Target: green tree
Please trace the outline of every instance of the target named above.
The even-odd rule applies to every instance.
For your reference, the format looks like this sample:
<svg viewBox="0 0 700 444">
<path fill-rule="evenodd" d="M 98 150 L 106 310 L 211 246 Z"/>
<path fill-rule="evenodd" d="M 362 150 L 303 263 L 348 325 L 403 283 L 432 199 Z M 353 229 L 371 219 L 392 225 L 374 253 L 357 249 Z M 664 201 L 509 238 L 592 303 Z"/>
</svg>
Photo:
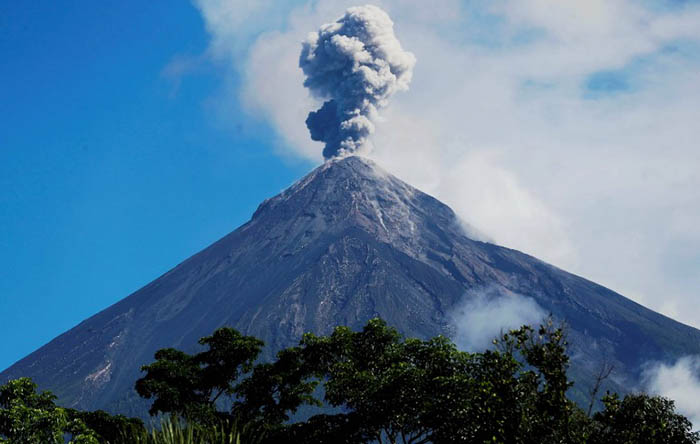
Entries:
<svg viewBox="0 0 700 444">
<path fill-rule="evenodd" d="M 566 350 L 567 345 L 563 328 L 556 328 L 550 318 L 536 330 L 529 326 L 524 326 L 503 335 L 497 343 L 497 348 L 501 350 L 501 358 L 516 362 L 518 376 L 505 386 L 515 388 L 517 410 L 513 413 L 523 416 L 518 423 L 518 430 L 509 432 L 506 436 L 518 436 L 518 442 L 539 443 L 578 442 L 586 436 L 581 436 L 583 414 L 579 408 L 566 397 L 566 392 L 574 384 L 566 378 L 569 360 Z M 513 418 L 508 418 L 507 422 L 513 424 Z M 488 365 L 484 370 L 489 371 Z"/>
<path fill-rule="evenodd" d="M 111 415 L 106 412 L 101 410 L 93 411 L 82 411 L 74 409 L 66 409 L 69 419 L 82 421 L 86 426 L 97 434 L 100 442 L 114 444 L 122 442 L 129 443 L 134 441 L 133 437 L 137 437 L 146 433 L 146 429 L 142 421 L 136 418 L 131 418 L 121 415 Z"/>
<path fill-rule="evenodd" d="M 70 443 L 77 444 L 98 444 L 96 433 L 90 429 L 78 418 L 71 418 L 65 409 L 58 407 L 54 404 L 56 397 L 48 391 L 37 393 L 37 385 L 27 377 L 9 381 L 6 385 L 0 386 L 0 442 L 16 444 L 64 444 L 64 434 L 72 437 Z"/>
<path fill-rule="evenodd" d="M 173 349 L 156 352 L 156 362 L 143 368 L 148 374 L 136 384 L 141 396 L 156 397 L 151 412 L 175 413 L 205 424 L 213 418 L 237 421 L 249 430 L 264 432 L 266 442 L 356 443 L 361 442 L 401 443 L 509 443 L 520 444 L 589 443 L 593 444 L 626 443 L 697 443 L 698 435 L 691 432 L 688 420 L 675 412 L 671 401 L 646 395 L 604 398 L 605 410 L 591 418 L 565 396 L 572 383 L 567 377 L 568 361 L 564 332 L 550 321 L 536 329 L 525 326 L 502 335 L 492 350 L 474 354 L 461 351 L 447 338 L 440 336 L 427 340 L 405 338 L 380 319 L 372 319 L 358 332 L 339 326 L 328 336 L 305 335 L 297 346 L 281 350 L 273 362 L 253 364 L 263 343 L 228 329 L 201 340 L 210 350 L 191 356 Z M 302 405 L 334 406 L 336 413 L 317 414 L 305 421 L 290 423 L 292 416 Z M 224 393 L 234 399 L 231 411 L 217 411 L 216 399 Z"/>
<path fill-rule="evenodd" d="M 261 430 L 280 429 L 298 409 L 301 405 L 310 405 L 321 406 L 320 402 L 312 394 L 320 382 L 313 377 L 318 373 L 302 353 L 302 349 L 297 346 L 279 351 L 276 361 L 269 363 L 261 363 L 256 366 L 250 376 L 242 381 L 233 389 L 238 398 L 232 409 L 232 415 L 237 419 L 249 423 L 257 424 Z"/>
<path fill-rule="evenodd" d="M 667 443 L 682 444 L 692 444 L 700 441 L 700 434 L 692 431 L 692 426 L 689 420 L 683 416 L 675 412 L 674 402 L 666 398 L 644 394 L 628 395 L 622 400 L 615 394 L 608 394 L 603 398 L 604 410 L 594 415 L 596 426 L 590 441 L 595 444 L 663 444 Z"/>
<path fill-rule="evenodd" d="M 138 394 L 145 398 L 155 398 L 149 412 L 152 416 L 161 413 L 170 413 L 201 422 L 215 422 L 220 413 L 217 409 L 217 401 L 223 396 L 233 395 L 236 382 L 241 375 L 251 371 L 264 343 L 255 337 L 242 335 L 232 328 L 219 328 L 211 336 L 200 338 L 199 343 L 207 347 L 205 351 L 192 355 L 172 348 L 162 349 L 156 352 L 154 363 L 141 367 L 146 375 L 138 380 L 135 387 Z"/>
<path fill-rule="evenodd" d="M 577 442 L 576 427 L 570 427 L 572 412 L 577 409 L 564 395 L 570 384 L 566 377 L 567 359 L 563 332 L 548 323 L 535 332 L 530 326 L 512 331 L 501 338 L 498 349 L 475 354 L 459 351 L 451 341 L 441 336 L 425 341 L 412 338 L 406 339 L 379 319 L 372 319 L 359 333 L 340 326 L 329 337 L 304 336 L 298 352 L 316 376 L 325 382 L 325 401 L 332 406 L 342 408 L 346 413 L 316 417 L 309 422 L 337 436 L 339 430 L 352 434 L 351 441 L 400 443 L 455 442 L 520 442 L 524 443 Z"/>
<path fill-rule="evenodd" d="M 332 431 L 336 427 L 350 434 L 354 441 L 400 442 L 429 442 L 431 435 L 430 414 L 436 410 L 436 403 L 441 383 L 438 378 L 452 376 L 467 365 L 469 356 L 457 350 L 452 343 L 441 337 L 426 342 L 415 339 L 403 340 L 396 330 L 387 326 L 382 320 L 373 319 L 359 332 L 354 332 L 345 327 L 338 327 L 329 337 L 318 337 L 308 333 L 301 342 L 300 353 L 313 369 L 317 377 L 325 381 L 325 401 L 332 406 L 339 407 L 348 412 L 334 416 L 324 415 L 316 418 L 312 421 Z"/>
</svg>

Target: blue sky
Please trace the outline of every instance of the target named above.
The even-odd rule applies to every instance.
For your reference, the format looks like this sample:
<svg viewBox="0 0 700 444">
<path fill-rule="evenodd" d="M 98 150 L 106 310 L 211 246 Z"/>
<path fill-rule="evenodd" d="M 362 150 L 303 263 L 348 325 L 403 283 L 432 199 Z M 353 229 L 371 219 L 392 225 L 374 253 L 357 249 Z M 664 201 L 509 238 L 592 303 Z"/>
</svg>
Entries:
<svg viewBox="0 0 700 444">
<path fill-rule="evenodd" d="M 0 134 L 0 312 L 4 321 L 0 325 L 0 368 L 4 368 L 96 312 L 117 301 L 246 221 L 260 201 L 280 191 L 311 168 L 312 163 L 273 155 L 269 127 L 234 107 L 230 124 L 223 128 L 206 101 L 220 88 L 222 71 L 206 65 L 175 85 L 162 71 L 177 54 L 196 54 L 205 51 L 208 40 L 198 9 L 186 2 L 112 2 L 109 7 L 93 2 L 5 2 L 0 11 L 0 52 L 4 61 L 0 76 L 0 112 L 2 119 Z"/>
<path fill-rule="evenodd" d="M 0 113 L 0 304 L 1 322 L 0 369 L 7 366 L 98 311 L 123 298 L 247 220 L 260 201 L 280 191 L 320 162 L 322 145 L 310 142 L 304 119 L 318 104 L 302 86 L 303 77 L 297 65 L 300 43 L 307 33 L 340 16 L 353 2 L 345 0 L 294 1 L 197 0 L 174 2 L 116 2 L 107 6 L 93 2 L 4 2 L 0 7 Z M 697 292 L 700 287 L 700 138 L 700 5 L 696 2 L 609 0 L 503 0 L 426 2 L 422 0 L 380 0 L 375 2 L 390 13 L 403 47 L 416 55 L 417 62 L 410 91 L 397 94 L 378 122 L 371 157 L 397 176 L 449 203 L 466 222 L 497 243 L 520 249 L 605 285 L 655 310 L 700 327 Z"/>
</svg>

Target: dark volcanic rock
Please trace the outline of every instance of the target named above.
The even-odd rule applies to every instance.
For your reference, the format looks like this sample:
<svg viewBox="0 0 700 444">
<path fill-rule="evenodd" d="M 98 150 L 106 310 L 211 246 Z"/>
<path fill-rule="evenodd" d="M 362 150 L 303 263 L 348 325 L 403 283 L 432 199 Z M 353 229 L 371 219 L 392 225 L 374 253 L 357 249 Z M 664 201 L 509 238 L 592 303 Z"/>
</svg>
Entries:
<svg viewBox="0 0 700 444">
<path fill-rule="evenodd" d="M 103 409 L 144 416 L 145 410 L 132 389 L 141 365 L 151 362 L 155 350 L 171 346 L 194 352 L 197 339 L 226 324 L 261 338 L 274 349 L 294 344 L 304 332 L 329 333 L 335 325 L 348 325 L 358 329 L 371 317 L 381 316 L 406 335 L 425 337 L 454 333 L 449 314 L 471 289 L 494 285 L 535 299 L 539 305 L 567 324 L 574 362 L 572 372 L 579 390 L 573 394 L 581 399 L 603 359 L 616 365 L 616 377 L 611 388 L 624 391 L 636 388 L 641 365 L 648 360 L 668 360 L 700 351 L 700 332 L 649 310 L 601 286 L 558 269 L 523 253 L 468 238 L 452 209 L 386 173 L 367 160 L 351 157 L 324 164 L 281 194 L 262 203 L 249 222 L 128 297 L 76 326 L 0 374 L 0 382 L 22 376 L 32 376 L 41 388 L 54 391 L 63 405 L 89 409 Z"/>
</svg>

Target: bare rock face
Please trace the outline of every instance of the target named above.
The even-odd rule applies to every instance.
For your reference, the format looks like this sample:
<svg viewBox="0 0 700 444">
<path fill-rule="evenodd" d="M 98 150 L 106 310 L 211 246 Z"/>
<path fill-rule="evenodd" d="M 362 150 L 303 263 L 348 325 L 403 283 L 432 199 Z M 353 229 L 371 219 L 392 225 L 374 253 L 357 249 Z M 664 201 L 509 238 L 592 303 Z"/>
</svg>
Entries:
<svg viewBox="0 0 700 444">
<path fill-rule="evenodd" d="M 534 299 L 540 307 L 567 324 L 573 362 L 571 373 L 577 383 L 573 395 L 582 401 L 602 360 L 615 365 L 615 379 L 609 381 L 610 388 L 624 392 L 637 388 L 642 364 L 650 360 L 668 360 L 700 352 L 700 331 L 671 320 L 594 283 L 568 273 L 517 251 L 471 239 L 450 208 L 381 170 L 371 162 L 356 156 L 327 162 L 279 195 L 263 202 L 250 221 L 123 300 L 88 319 L 2 372 L 0 381 L 30 375 L 43 389 L 51 389 L 65 406 L 94 409 L 144 416 L 146 409 L 132 388 L 142 365 L 152 361 L 155 350 L 169 346 L 195 352 L 198 339 L 225 325 L 266 340 L 269 356 L 277 349 L 296 343 L 304 332 L 329 333 L 337 324 L 360 328 L 368 319 L 379 316 L 406 335 L 425 338 L 439 334 L 454 335 L 453 311 L 473 289 L 491 285 Z"/>
</svg>

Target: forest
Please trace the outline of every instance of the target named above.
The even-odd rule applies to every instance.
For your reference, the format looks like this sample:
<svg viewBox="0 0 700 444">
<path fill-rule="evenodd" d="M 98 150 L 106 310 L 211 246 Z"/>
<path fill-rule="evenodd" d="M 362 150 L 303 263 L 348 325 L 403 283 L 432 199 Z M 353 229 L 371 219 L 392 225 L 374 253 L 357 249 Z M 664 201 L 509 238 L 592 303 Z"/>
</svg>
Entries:
<svg viewBox="0 0 700 444">
<path fill-rule="evenodd" d="M 98 411 L 91 412 L 59 407 L 50 391 L 39 392 L 36 384 L 28 378 L 15 379 L 0 387 L 0 443 L 149 444 L 349 443 L 515 443 L 519 444 L 580 443 L 604 444 L 647 443 L 698 443 L 700 437 L 688 419 L 676 412 L 673 400 L 641 393 L 625 395 L 592 393 L 591 405 L 582 407 L 567 398 L 567 391 L 575 383 L 566 377 L 569 364 L 565 331 L 548 320 L 538 327 L 526 326 L 501 334 L 490 349 L 477 353 L 461 352 L 449 338 L 439 336 L 426 340 L 404 337 L 380 319 L 371 319 L 360 332 L 337 326 L 330 336 L 304 335 L 297 345 L 281 350 L 271 362 L 260 359 L 265 343 L 225 326 L 200 339 L 201 351 L 192 355 L 170 347 L 156 351 L 154 361 L 142 367 L 143 376 L 134 383 L 140 397 L 152 401 L 149 413 L 156 419 L 157 427 L 147 427 L 142 420 Z M 600 407 L 592 408 L 595 400 L 601 400 Z"/>
</svg>

